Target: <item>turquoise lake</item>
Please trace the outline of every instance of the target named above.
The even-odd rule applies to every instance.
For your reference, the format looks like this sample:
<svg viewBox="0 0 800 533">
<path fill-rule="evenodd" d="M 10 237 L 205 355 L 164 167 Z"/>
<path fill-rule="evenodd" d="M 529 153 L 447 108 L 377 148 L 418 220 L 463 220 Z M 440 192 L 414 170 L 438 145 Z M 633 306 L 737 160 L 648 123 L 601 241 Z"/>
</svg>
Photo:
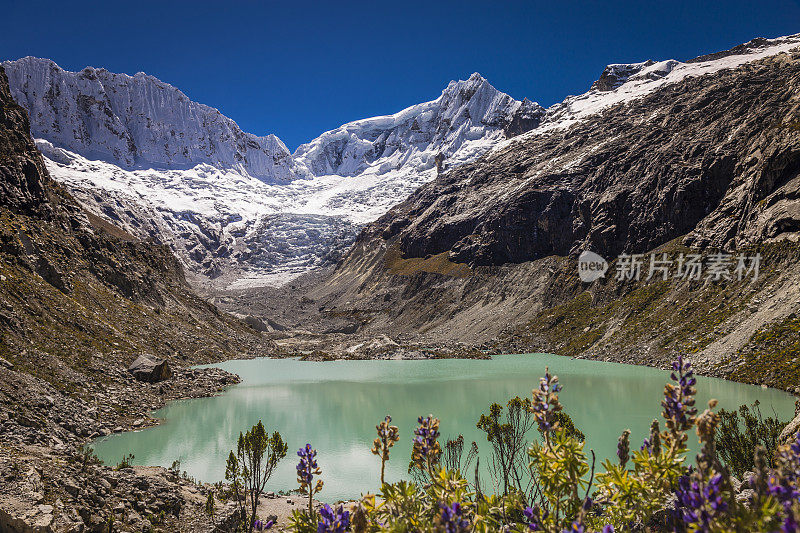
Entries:
<svg viewBox="0 0 800 533">
<path fill-rule="evenodd" d="M 182 469 L 201 481 L 214 482 L 223 479 L 227 454 L 235 446 L 239 433 L 261 420 L 269 432 L 279 430 L 290 449 L 266 490 L 290 490 L 296 488 L 296 450 L 308 442 L 316 448 L 325 486 L 318 498 L 329 502 L 356 497 L 379 487 L 380 460 L 370 453 L 376 425 L 388 413 L 399 428 L 401 440 L 395 446 L 386 473 L 387 482 L 407 478 L 412 434 L 418 416 L 432 414 L 441 419 L 442 441 L 462 434 L 467 442 L 477 441 L 482 464 L 488 464 L 490 447 L 475 424 L 492 402 L 503 403 L 515 396 L 529 397 L 546 367 L 558 376 L 564 388 L 559 397 L 578 428 L 587 435 L 586 448 L 594 450 L 599 461 L 615 455 L 617 438 L 624 429 L 631 428 L 631 447 L 638 448 L 654 418 L 660 418 L 662 391 L 670 373 L 646 367 L 572 359 L 551 355 L 532 354 L 495 356 L 490 360 L 403 360 L 304 362 L 294 359 L 271 359 L 235 360 L 212 365 L 240 375 L 243 381 L 216 397 L 177 401 L 153 414 L 165 421 L 157 427 L 105 437 L 94 442 L 96 454 L 107 464 L 115 464 L 129 452 L 135 455 L 134 464 L 167 466 L 180 459 Z M 702 410 L 709 399 L 716 398 L 728 410 L 760 400 L 762 414 L 788 420 L 794 415 L 794 398 L 785 392 L 698 376 L 698 410 Z M 484 488 L 492 487 L 490 478 L 484 475 Z"/>
</svg>

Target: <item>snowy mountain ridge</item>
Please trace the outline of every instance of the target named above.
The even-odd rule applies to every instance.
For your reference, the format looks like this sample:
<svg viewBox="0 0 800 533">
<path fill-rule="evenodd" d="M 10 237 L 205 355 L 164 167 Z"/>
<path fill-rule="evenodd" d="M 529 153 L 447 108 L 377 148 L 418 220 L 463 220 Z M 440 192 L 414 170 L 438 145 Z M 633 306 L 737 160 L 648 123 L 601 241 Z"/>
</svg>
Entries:
<svg viewBox="0 0 800 533">
<path fill-rule="evenodd" d="M 348 123 L 300 147 L 293 157 L 276 136 L 258 138 L 242 132 L 235 123 L 210 107 L 192 102 L 178 90 L 148 75 L 117 75 L 91 67 L 75 74 L 60 69 L 52 61 L 26 58 L 2 64 L 9 74 L 13 95 L 28 109 L 32 119 L 32 132 L 53 176 L 65 184 L 87 208 L 140 237 L 168 244 L 200 281 L 214 280 L 215 285 L 235 288 L 258 284 L 275 284 L 336 261 L 354 239 L 361 225 L 377 218 L 442 169 L 476 159 L 505 137 L 537 125 L 545 110 L 529 100 L 518 101 L 497 90 L 476 73 L 467 80 L 451 82 L 438 99 L 412 106 L 395 114 Z M 254 166 L 258 146 L 275 149 L 274 166 Z M 127 143 L 137 148 L 125 151 Z"/>
<path fill-rule="evenodd" d="M 178 89 L 142 72 L 132 75 L 112 73 L 102 68 L 87 67 L 79 72 L 67 72 L 50 60 L 31 57 L 16 60 L 3 62 L 14 98 L 27 109 L 31 118 L 32 135 L 91 159 L 107 161 L 126 169 L 147 168 L 180 169 L 206 162 L 222 169 L 236 169 L 263 180 L 287 181 L 303 175 L 302 170 L 295 167 L 289 150 L 274 134 L 262 137 L 243 132 L 236 123 L 213 108 L 193 101 Z"/>
<path fill-rule="evenodd" d="M 599 78 L 586 93 L 575 96 L 568 96 L 561 102 L 549 107 L 546 115 L 539 127 L 526 134 L 531 135 L 547 132 L 555 128 L 566 128 L 585 118 L 600 112 L 612 106 L 630 101 L 644 96 L 669 84 L 679 83 L 688 77 L 696 77 L 714 73 L 724 69 L 730 69 L 777 54 L 789 52 L 800 45 L 800 33 L 771 39 L 757 38 L 728 50 L 698 57 L 683 63 L 673 59 L 655 62 L 651 60 L 637 63 L 608 65 Z"/>
<path fill-rule="evenodd" d="M 452 81 L 436 100 L 412 106 L 395 114 L 354 121 L 321 135 L 309 143 L 301 145 L 293 156 L 305 165 L 313 175 L 355 176 L 369 170 L 382 174 L 406 165 L 412 165 L 419 170 L 434 169 L 436 156 L 441 154 L 443 162 L 456 154 L 456 163 L 473 158 L 476 153 L 484 151 L 487 142 L 512 136 L 536 127 L 545 113 L 544 108 L 526 99 L 518 101 L 496 89 L 477 72 L 464 81 Z"/>
<path fill-rule="evenodd" d="M 235 123 L 212 108 L 192 102 L 177 89 L 145 74 L 117 75 L 98 68 L 70 74 L 48 60 L 26 59 L 3 62 L 14 96 L 30 113 L 32 131 L 52 175 L 67 185 L 85 206 L 137 235 L 169 244 L 197 279 L 232 288 L 279 283 L 336 261 L 350 244 L 362 225 L 376 219 L 442 171 L 474 160 L 490 150 L 506 147 L 519 135 L 538 135 L 571 125 L 606 108 L 645 95 L 659 87 L 790 50 L 800 45 L 800 35 L 769 40 L 760 38 L 730 50 L 683 63 L 675 60 L 609 65 L 590 90 L 545 109 L 526 99 L 518 101 L 494 88 L 477 72 L 466 80 L 451 82 L 437 99 L 407 108 L 395 114 L 354 121 L 324 133 L 291 154 L 276 136 L 258 137 L 242 132 Z"/>
</svg>

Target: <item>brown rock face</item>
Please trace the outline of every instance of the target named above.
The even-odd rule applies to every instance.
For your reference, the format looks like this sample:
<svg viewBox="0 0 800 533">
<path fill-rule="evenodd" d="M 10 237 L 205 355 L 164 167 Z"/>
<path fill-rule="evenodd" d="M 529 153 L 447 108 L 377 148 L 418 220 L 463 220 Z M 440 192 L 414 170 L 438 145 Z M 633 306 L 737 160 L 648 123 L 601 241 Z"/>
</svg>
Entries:
<svg viewBox="0 0 800 533">
<path fill-rule="evenodd" d="M 12 99 L 7 78 L 4 71 L 0 67 L 0 205 L 16 211 L 38 211 L 47 200 L 45 188 L 50 179 L 46 171 L 42 157 L 38 152 L 29 134 L 30 126 L 25 110 Z"/>
<path fill-rule="evenodd" d="M 383 239 L 398 237 L 404 257 L 423 257 L 448 251 L 453 261 L 482 265 L 497 265 L 530 261 L 550 255 L 568 255 L 589 248 L 609 258 L 623 252 L 642 252 L 689 233 L 688 244 L 729 248 L 774 238 L 800 230 L 800 126 L 798 91 L 800 87 L 800 54 L 791 56 L 784 54 L 735 69 L 667 86 L 646 97 L 615 107 L 567 130 L 523 138 L 502 151 L 493 152 L 474 163 L 454 169 L 425 186 L 367 230 L 361 239 L 378 234 Z"/>
</svg>

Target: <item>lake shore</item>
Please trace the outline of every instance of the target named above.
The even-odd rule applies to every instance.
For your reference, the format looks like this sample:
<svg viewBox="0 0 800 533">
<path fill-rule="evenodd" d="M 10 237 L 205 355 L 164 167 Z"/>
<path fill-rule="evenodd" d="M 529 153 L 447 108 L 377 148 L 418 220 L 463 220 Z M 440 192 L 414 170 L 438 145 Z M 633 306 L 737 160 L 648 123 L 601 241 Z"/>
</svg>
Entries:
<svg viewBox="0 0 800 533">
<path fill-rule="evenodd" d="M 114 464 L 81 466 L 81 446 L 98 437 L 155 426 L 163 422 L 151 416 L 152 412 L 178 400 L 215 396 L 241 380 L 240 376 L 215 367 L 177 368 L 169 380 L 155 384 L 138 382 L 123 369 L 108 369 L 109 384 L 97 385 L 91 402 L 68 396 L 11 369 L 0 368 L 0 372 L 10 373 L 4 380 L 26 390 L 14 407 L 0 406 L 0 478 L 7 480 L 0 489 L 0 524 L 48 524 L 56 530 L 70 531 L 71 524 L 93 523 L 102 528 L 110 517 L 139 528 L 149 523 L 162 522 L 194 531 L 211 531 L 211 525 L 204 516 L 203 506 L 211 485 L 197 482 L 167 468 L 138 466 L 117 469 Z M 385 350 L 386 345 L 372 353 L 302 353 L 279 350 L 281 358 L 304 355 L 306 361 L 405 359 L 486 358 L 491 357 L 476 346 L 461 350 L 449 346 L 430 352 L 425 349 L 411 349 L 398 343 L 394 350 Z M 298 505 L 297 496 L 276 496 L 263 499 L 264 516 L 276 515 L 282 526 Z M 216 513 L 221 520 L 233 513 L 233 505 L 218 502 Z"/>
<path fill-rule="evenodd" d="M 547 367 L 560 377 L 564 388 L 563 401 L 576 426 L 587 434 L 599 460 L 614 456 L 618 436 L 626 427 L 632 429 L 636 439 L 661 412 L 661 392 L 670 374 L 645 367 L 574 359 L 543 354 L 496 356 L 492 361 L 455 359 L 301 361 L 296 358 L 235 360 L 220 364 L 220 368 L 242 375 L 243 383 L 212 399 L 173 403 L 157 414 L 169 422 L 150 431 L 116 435 L 97 443 L 97 454 L 108 463 L 130 451 L 136 454 L 137 463 L 167 465 L 179 458 L 190 475 L 213 483 L 224 478 L 224 458 L 240 431 L 262 419 L 269 432 L 279 431 L 292 451 L 309 441 L 318 451 L 325 487 L 320 499 L 329 503 L 358 496 L 359 491 L 375 491 L 374 458 L 369 452 L 375 424 L 389 414 L 401 431 L 403 441 L 411 435 L 418 417 L 432 413 L 442 420 L 442 439 L 463 434 L 466 442 L 485 442 L 485 436 L 474 428 L 477 421 L 493 402 L 504 403 L 515 396 L 528 397 Z M 700 377 L 698 381 L 698 407 L 715 397 L 726 410 L 760 399 L 764 406 L 772 405 L 786 422 L 794 413 L 794 401 L 784 392 Z M 292 460 L 280 465 L 271 482 L 272 490 L 293 490 L 296 486 Z M 405 476 L 410 448 L 404 444 L 396 450 L 386 478 L 398 481 Z M 196 433 L 198 425 L 204 428 L 201 436 Z"/>
<path fill-rule="evenodd" d="M 310 361 L 404 359 L 485 359 L 495 355 L 533 353 L 549 353 L 546 349 L 549 344 L 541 339 L 522 336 L 512 332 L 479 344 L 460 342 L 427 342 L 417 340 L 415 336 L 393 338 L 384 334 L 368 334 L 318 333 L 301 330 L 271 333 L 271 338 L 277 345 L 276 357 L 296 357 Z M 742 373 L 743 359 L 734 356 L 722 361 L 707 357 L 701 353 L 689 353 L 684 355 L 684 359 L 692 364 L 697 374 L 735 382 L 765 386 L 800 395 L 800 383 L 778 383 L 774 380 Z M 579 353 L 563 357 L 587 360 L 620 363 L 668 370 L 671 366 L 673 359 L 661 352 L 651 351 L 635 354 L 607 350 L 597 353 Z"/>
<path fill-rule="evenodd" d="M 196 521 L 203 518 L 202 507 L 205 502 L 204 487 L 162 467 L 117 468 L 113 464 L 101 465 L 85 459 L 82 448 L 93 438 L 157 425 L 161 422 L 149 414 L 172 401 L 211 396 L 240 381 L 239 376 L 214 368 L 199 369 L 177 368 L 170 380 L 153 384 L 136 381 L 126 370 L 110 368 L 105 372 L 108 380 L 105 384 L 94 383 L 90 400 L 69 395 L 12 368 L 0 368 L 5 395 L 15 394 L 14 405 L 0 404 L 0 480 L 0 530 L 23 531 L 36 527 L 43 531 L 79 531 L 83 525 L 90 524 L 90 531 L 106 531 L 110 518 L 139 532 L 147 525 L 170 524 L 194 531 L 211 531 Z M 220 506 L 219 515 L 224 516 L 233 510 Z"/>
</svg>

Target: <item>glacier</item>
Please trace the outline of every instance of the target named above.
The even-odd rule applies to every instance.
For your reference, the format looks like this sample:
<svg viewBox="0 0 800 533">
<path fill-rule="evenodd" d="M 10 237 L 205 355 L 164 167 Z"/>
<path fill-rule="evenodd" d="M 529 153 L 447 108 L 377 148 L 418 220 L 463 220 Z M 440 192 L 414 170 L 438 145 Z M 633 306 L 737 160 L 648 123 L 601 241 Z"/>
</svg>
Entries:
<svg viewBox="0 0 800 533">
<path fill-rule="evenodd" d="M 178 89 L 142 72 L 131 76 L 90 67 L 78 72 L 67 72 L 50 60 L 28 57 L 3 63 L 14 98 L 30 112 L 31 131 L 53 177 L 63 183 L 88 210 L 109 220 L 136 236 L 168 245 L 182 261 L 192 281 L 218 288 L 238 289 L 262 285 L 281 285 L 301 274 L 333 264 L 347 251 L 363 225 L 376 219 L 419 187 L 449 168 L 473 161 L 488 151 L 504 148 L 521 136 L 544 134 L 688 77 L 703 75 L 797 48 L 800 34 L 776 39 L 757 39 L 728 51 L 683 62 L 672 60 L 609 65 L 586 93 L 569 97 L 546 109 L 527 99 L 517 100 L 493 87 L 480 73 L 449 84 L 435 100 L 414 105 L 394 114 L 353 121 L 323 134 L 291 152 L 274 134 L 261 137 L 243 132 L 235 122 L 209 106 L 194 102 Z"/>
</svg>

